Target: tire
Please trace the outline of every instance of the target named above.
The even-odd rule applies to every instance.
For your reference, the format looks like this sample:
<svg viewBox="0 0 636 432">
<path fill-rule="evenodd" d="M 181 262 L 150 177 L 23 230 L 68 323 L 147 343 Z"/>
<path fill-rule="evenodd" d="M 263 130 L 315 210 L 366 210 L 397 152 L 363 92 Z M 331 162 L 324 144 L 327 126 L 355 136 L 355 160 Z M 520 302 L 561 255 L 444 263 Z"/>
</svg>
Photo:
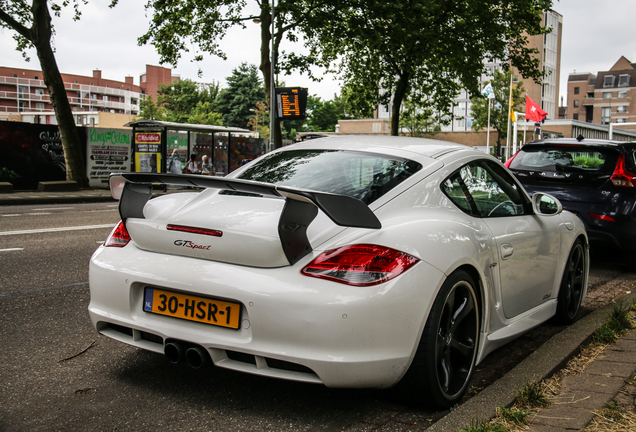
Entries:
<svg viewBox="0 0 636 432">
<path fill-rule="evenodd" d="M 581 241 L 577 240 L 574 244 L 569 254 L 566 264 L 557 300 L 557 310 L 553 322 L 564 325 L 568 325 L 574 322 L 580 309 L 585 281 L 586 258 L 585 249 Z"/>
<path fill-rule="evenodd" d="M 476 285 L 469 273 L 459 270 L 447 278 L 434 302 L 421 337 L 415 357 L 404 379 L 409 391 L 409 396 L 419 405 L 434 406 L 446 410 L 460 401 L 467 389 L 473 373 L 477 351 L 480 325 L 480 315 L 478 298 L 476 292 Z"/>
</svg>

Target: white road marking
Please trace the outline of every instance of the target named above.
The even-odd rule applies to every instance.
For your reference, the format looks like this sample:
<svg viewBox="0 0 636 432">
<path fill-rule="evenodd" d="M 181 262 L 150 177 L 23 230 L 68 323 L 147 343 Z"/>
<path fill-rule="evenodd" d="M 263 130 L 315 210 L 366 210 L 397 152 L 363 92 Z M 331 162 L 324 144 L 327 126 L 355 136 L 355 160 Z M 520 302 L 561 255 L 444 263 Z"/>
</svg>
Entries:
<svg viewBox="0 0 636 432">
<path fill-rule="evenodd" d="M 25 249 L 23 248 L 9 248 L 7 249 L 0 249 L 0 252 L 15 251 L 20 251 Z"/>
<path fill-rule="evenodd" d="M 95 229 L 108 228 L 113 228 L 115 224 L 103 224 L 99 225 L 78 226 L 68 227 L 63 227 L 40 229 L 11 231 L 0 232 L 0 236 L 8 235 L 29 234 L 41 233 L 58 232 L 64 231 L 83 230 Z"/>
<path fill-rule="evenodd" d="M 4 217 L 12 217 L 26 215 L 48 215 L 51 213 L 25 213 L 21 214 L 7 214 L 1 215 Z"/>
<path fill-rule="evenodd" d="M 75 208 L 73 207 L 59 207 L 57 208 L 41 208 L 31 209 L 34 211 L 42 211 L 59 210 L 71 210 Z"/>
</svg>

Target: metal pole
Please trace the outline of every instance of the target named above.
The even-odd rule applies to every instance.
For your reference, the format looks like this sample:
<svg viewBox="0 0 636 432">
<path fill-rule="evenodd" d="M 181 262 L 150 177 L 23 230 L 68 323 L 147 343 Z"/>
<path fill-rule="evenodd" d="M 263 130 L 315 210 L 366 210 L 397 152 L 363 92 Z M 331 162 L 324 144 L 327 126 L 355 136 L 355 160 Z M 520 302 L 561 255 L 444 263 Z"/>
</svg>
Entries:
<svg viewBox="0 0 636 432">
<path fill-rule="evenodd" d="M 490 97 L 488 100 L 487 98 L 488 104 L 488 117 L 487 136 L 487 154 L 490 154 L 489 137 L 490 139 L 490 126 L 491 106 L 491 102 Z"/>
<path fill-rule="evenodd" d="M 275 54 L 274 50 L 275 42 L 274 44 L 275 24 L 275 0 L 272 0 L 272 16 L 271 23 L 272 21 L 271 40 L 271 74 L 270 85 L 271 89 L 270 124 L 270 146 L 269 151 L 273 150 L 275 146 L 274 142 L 275 128 L 275 116 L 277 105 L 276 101 L 275 84 Z"/>
</svg>

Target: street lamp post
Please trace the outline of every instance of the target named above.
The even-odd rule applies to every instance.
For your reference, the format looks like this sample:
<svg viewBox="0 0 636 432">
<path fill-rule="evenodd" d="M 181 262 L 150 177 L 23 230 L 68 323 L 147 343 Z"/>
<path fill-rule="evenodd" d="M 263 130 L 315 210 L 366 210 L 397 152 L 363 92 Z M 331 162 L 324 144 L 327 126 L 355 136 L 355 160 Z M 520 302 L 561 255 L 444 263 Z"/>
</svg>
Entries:
<svg viewBox="0 0 636 432">
<path fill-rule="evenodd" d="M 276 98 L 275 87 L 275 54 L 274 50 L 275 46 L 274 38 L 275 30 L 275 0 L 272 0 L 271 35 L 271 60 L 270 95 L 271 100 L 270 107 L 270 146 L 269 151 L 273 151 L 275 144 L 274 145 L 275 126 Z"/>
</svg>

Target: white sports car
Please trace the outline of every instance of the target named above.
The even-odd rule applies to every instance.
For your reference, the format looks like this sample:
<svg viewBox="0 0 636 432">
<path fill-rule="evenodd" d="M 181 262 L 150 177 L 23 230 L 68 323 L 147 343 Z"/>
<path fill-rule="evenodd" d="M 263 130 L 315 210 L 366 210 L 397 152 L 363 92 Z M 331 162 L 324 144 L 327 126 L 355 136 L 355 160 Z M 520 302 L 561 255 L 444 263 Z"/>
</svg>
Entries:
<svg viewBox="0 0 636 432">
<path fill-rule="evenodd" d="M 552 317 L 565 324 L 574 321 L 586 292 L 589 262 L 588 242 L 582 222 L 548 194 L 536 193 L 531 200 L 521 185 L 496 159 L 464 145 L 418 138 L 345 136 L 312 140 L 268 153 L 223 178 L 192 175 L 123 173 L 111 175 L 110 183 L 122 220 L 92 257 L 90 267 L 90 316 L 98 333 L 128 344 L 165 355 L 172 362 L 186 361 L 195 368 L 207 363 L 248 373 L 338 387 L 391 387 L 401 381 L 423 403 L 449 408 L 466 392 L 474 368 L 489 352 Z M 160 196 L 150 200 L 154 183 L 205 188 Z"/>
</svg>

